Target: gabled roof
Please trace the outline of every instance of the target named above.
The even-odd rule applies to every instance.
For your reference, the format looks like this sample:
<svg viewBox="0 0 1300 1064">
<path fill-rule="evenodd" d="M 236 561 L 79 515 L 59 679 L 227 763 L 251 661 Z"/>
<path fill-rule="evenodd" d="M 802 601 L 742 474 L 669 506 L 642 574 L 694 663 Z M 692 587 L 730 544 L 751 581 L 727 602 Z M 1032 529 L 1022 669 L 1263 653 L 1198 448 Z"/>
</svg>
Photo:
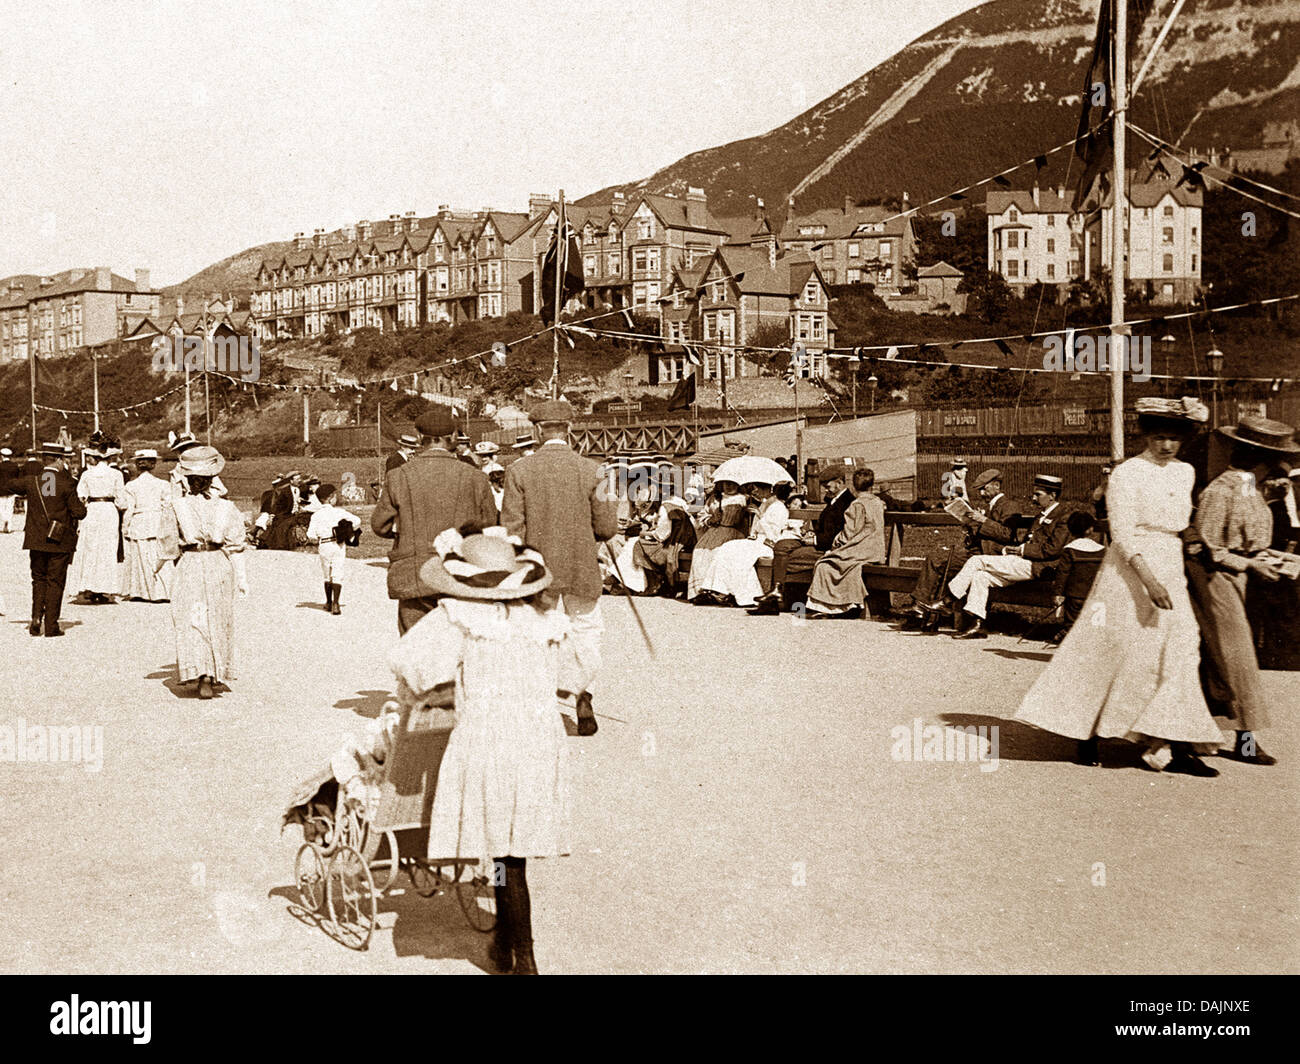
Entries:
<svg viewBox="0 0 1300 1064">
<path fill-rule="evenodd" d="M 1127 195 L 1131 207 L 1150 208 L 1158 205 L 1169 195 L 1175 202 L 1185 207 L 1203 207 L 1203 193 L 1201 189 L 1191 189 L 1188 184 L 1177 185 L 1176 178 L 1164 179 L 1155 174 L 1145 180 L 1140 180 L 1134 171 L 1129 170 L 1127 181 L 1128 188 Z M 1097 202 L 1097 189 L 1095 185 L 1087 200 L 1084 209 L 1095 209 Z M 1113 189 L 1108 188 L 1102 207 L 1111 207 L 1114 199 Z"/>
<path fill-rule="evenodd" d="M 881 205 L 851 208 L 825 208 L 806 214 L 788 216 L 780 234 L 780 242 L 815 239 L 828 240 L 847 239 L 855 235 L 869 237 L 904 237 L 911 219 Z M 825 232 L 819 235 L 801 234 L 800 228 L 821 227 Z M 859 231 L 867 226 L 883 226 L 879 231 Z"/>
<path fill-rule="evenodd" d="M 109 276 L 109 285 L 106 289 L 97 287 L 98 273 L 96 268 L 73 268 L 50 276 L 52 284 L 42 288 L 40 275 L 16 275 L 0 281 L 0 308 L 10 308 L 24 305 L 33 300 L 91 291 L 106 291 L 118 293 L 137 293 L 136 283 L 111 272 Z M 14 281 L 22 281 L 25 290 L 10 297 L 8 287 Z M 142 294 L 152 294 L 148 289 Z"/>
<path fill-rule="evenodd" d="M 809 278 L 815 274 L 822 281 L 821 275 L 813 261 L 802 255 L 778 257 L 773 267 L 767 249 L 721 245 L 707 261 L 701 273 L 701 282 L 714 263 L 718 263 L 743 295 L 777 295 L 795 298 L 801 293 Z"/>
<path fill-rule="evenodd" d="M 665 195 L 642 193 L 629 201 L 628 217 L 633 216 L 643 203 L 650 207 L 666 227 L 725 235 L 726 231 L 708 211 L 707 203 L 687 198 Z"/>
<path fill-rule="evenodd" d="M 498 233 L 504 242 L 513 242 L 528 229 L 533 220 L 527 213 L 498 211 L 488 211 L 479 228 L 480 233 L 488 220 L 492 221 Z"/>
<path fill-rule="evenodd" d="M 964 277 L 964 272 L 943 261 L 933 265 L 918 268 L 917 273 L 918 277 Z"/>
<path fill-rule="evenodd" d="M 1023 214 L 1069 214 L 1073 212 L 1072 201 L 1052 189 L 1039 189 L 1038 203 L 1035 204 L 1032 190 L 990 190 L 987 194 L 985 206 L 986 213 L 991 215 L 1002 214 L 1013 205 Z"/>
</svg>

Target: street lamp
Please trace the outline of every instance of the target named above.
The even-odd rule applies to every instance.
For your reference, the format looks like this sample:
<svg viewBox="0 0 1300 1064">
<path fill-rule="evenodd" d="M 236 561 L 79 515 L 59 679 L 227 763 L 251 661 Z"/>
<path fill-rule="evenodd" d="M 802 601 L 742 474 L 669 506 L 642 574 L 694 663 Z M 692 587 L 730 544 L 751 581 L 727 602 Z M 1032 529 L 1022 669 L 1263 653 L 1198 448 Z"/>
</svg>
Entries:
<svg viewBox="0 0 1300 1064">
<path fill-rule="evenodd" d="M 1217 427 L 1219 422 L 1218 413 L 1218 398 L 1220 386 L 1220 376 L 1223 366 L 1225 357 L 1223 352 L 1215 346 L 1207 354 L 1207 362 L 1214 376 L 1212 383 L 1212 403 L 1213 407 L 1212 420 L 1212 427 Z"/>
<path fill-rule="evenodd" d="M 1173 335 L 1167 333 L 1160 340 L 1165 356 L 1165 379 L 1166 395 L 1168 395 L 1170 390 L 1171 382 L 1169 378 L 1171 351 L 1176 339 Z"/>
<path fill-rule="evenodd" d="M 624 388 L 624 401 L 626 405 L 625 413 L 627 414 L 629 426 L 632 422 L 632 416 L 630 395 L 632 383 L 635 379 L 634 374 L 629 370 L 623 374 Z"/>
<path fill-rule="evenodd" d="M 876 392 L 878 385 L 878 378 L 873 374 L 869 378 L 867 382 L 871 390 L 871 402 L 870 409 L 873 414 Z"/>
</svg>

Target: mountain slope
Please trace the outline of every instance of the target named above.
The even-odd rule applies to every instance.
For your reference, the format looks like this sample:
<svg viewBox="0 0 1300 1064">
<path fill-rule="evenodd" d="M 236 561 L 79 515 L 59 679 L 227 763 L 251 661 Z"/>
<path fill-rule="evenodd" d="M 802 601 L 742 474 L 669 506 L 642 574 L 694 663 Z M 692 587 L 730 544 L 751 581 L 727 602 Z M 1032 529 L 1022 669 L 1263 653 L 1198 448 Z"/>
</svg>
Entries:
<svg viewBox="0 0 1300 1064">
<path fill-rule="evenodd" d="M 1075 132 L 1083 78 L 1095 31 L 1097 0 L 992 0 L 925 35 L 812 109 L 767 134 L 694 153 L 644 179 L 594 193 L 579 203 L 606 197 L 610 191 L 683 192 L 688 185 L 704 187 L 715 215 L 747 214 L 756 196 L 778 211 L 793 192 L 801 211 L 854 199 L 910 194 L 914 203 L 944 194 L 1069 139 Z M 1300 5 L 1291 0 L 1189 0 L 1133 104 L 1132 120 L 1160 136 L 1199 148 L 1255 146 L 1264 121 L 1296 118 L 1300 71 Z M 1145 56 L 1170 4 L 1161 0 L 1134 50 L 1135 65 Z M 1059 153 L 1041 178 L 1046 182 L 1078 176 L 1067 153 Z M 1022 173 L 1026 185 L 1033 176 L 1033 167 Z"/>
</svg>

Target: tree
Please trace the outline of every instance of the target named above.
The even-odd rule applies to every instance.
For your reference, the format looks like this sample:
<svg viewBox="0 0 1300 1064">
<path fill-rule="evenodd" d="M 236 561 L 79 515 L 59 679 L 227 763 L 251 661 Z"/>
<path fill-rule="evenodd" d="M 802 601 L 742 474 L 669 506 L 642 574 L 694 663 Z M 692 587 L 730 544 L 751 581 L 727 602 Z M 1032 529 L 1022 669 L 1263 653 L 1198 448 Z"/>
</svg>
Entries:
<svg viewBox="0 0 1300 1064">
<path fill-rule="evenodd" d="M 1010 286 L 1000 274 L 982 268 L 968 271 L 958 285 L 957 292 L 967 294 L 967 315 L 988 323 L 995 323 L 1006 319 L 1012 294 Z"/>
</svg>

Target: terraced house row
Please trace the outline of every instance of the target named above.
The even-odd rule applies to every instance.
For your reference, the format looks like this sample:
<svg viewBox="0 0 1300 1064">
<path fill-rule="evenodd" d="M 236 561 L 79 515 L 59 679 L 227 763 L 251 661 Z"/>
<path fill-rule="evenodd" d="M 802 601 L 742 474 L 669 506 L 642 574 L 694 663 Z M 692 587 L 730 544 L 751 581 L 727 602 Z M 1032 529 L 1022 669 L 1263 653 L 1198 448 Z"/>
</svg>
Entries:
<svg viewBox="0 0 1300 1064">
<path fill-rule="evenodd" d="M 825 305 L 825 286 L 836 275 L 894 291 L 916 248 L 908 220 L 883 226 L 883 208 L 846 208 L 786 222 L 790 248 L 785 253 L 760 204 L 751 218 L 716 219 L 702 190 L 690 188 L 685 195 L 612 193 L 603 202 L 567 206 L 567 216 L 577 235 L 585 284 L 580 303 L 590 309 L 632 308 L 665 322 L 664 335 L 687 340 L 733 339 L 743 343 L 761 325 L 774 325 L 820 349 L 828 344 L 833 331 Z M 540 263 L 558 219 L 558 205 L 546 195 L 533 195 L 527 213 L 486 209 L 470 213 L 443 207 L 434 216 L 392 215 L 384 222 L 362 221 L 331 233 L 296 234 L 291 250 L 261 263 L 252 297 L 252 317 L 263 340 L 308 337 L 367 326 L 387 330 L 433 322 L 458 323 L 521 311 L 534 314 L 543 301 L 539 289 Z M 729 309 L 686 296 L 686 285 L 698 286 L 719 248 L 730 249 L 720 268 L 731 269 L 735 288 Z M 808 276 L 815 273 L 823 296 L 815 308 L 804 299 Z M 746 283 L 735 255 L 757 248 Z M 677 364 L 671 359 L 663 365 L 664 379 L 672 379 Z M 736 372 L 729 364 L 712 366 L 711 374 Z M 828 278 L 815 261 L 830 264 Z"/>
<path fill-rule="evenodd" d="M 107 267 L 70 269 L 50 276 L 24 274 L 0 279 L 0 362 L 67 355 L 85 347 L 110 341 L 122 336 L 131 315 L 159 313 L 161 295 L 149 287 L 149 270 L 137 270 L 135 281 L 116 275 Z"/>
</svg>

